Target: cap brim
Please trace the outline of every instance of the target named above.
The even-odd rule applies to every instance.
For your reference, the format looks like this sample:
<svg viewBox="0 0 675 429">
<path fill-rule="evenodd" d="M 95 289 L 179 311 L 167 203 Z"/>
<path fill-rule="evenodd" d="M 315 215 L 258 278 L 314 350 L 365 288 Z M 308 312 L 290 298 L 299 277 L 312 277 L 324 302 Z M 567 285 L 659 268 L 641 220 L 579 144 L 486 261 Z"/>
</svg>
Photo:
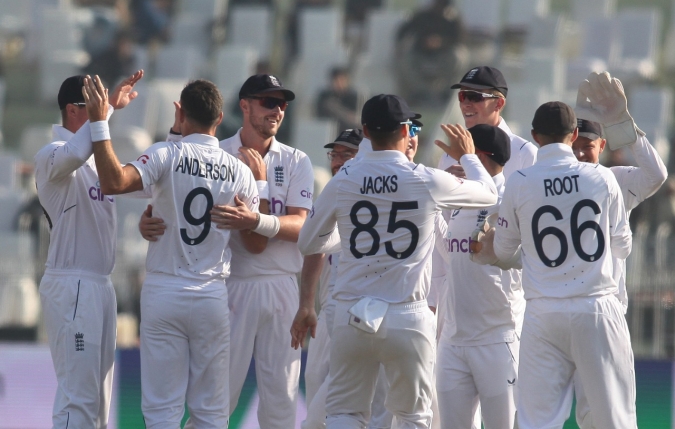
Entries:
<svg viewBox="0 0 675 429">
<path fill-rule="evenodd" d="M 479 90 L 496 90 L 504 94 L 505 87 L 504 89 L 502 89 L 492 86 L 484 85 L 469 83 L 458 83 L 456 84 L 451 86 L 451 89 L 461 89 L 462 87 L 474 89 Z"/>
<path fill-rule="evenodd" d="M 595 140 L 599 138 L 602 138 L 602 136 L 595 133 L 589 132 L 579 132 L 578 135 L 579 137 L 583 137 L 587 138 L 591 140 Z"/>
<path fill-rule="evenodd" d="M 329 148 L 329 149 L 333 148 L 336 145 L 341 145 L 346 147 L 349 148 L 358 150 L 359 146 L 355 144 L 347 142 L 341 141 L 335 141 L 324 145 L 324 148 Z"/>
<path fill-rule="evenodd" d="M 420 127 L 424 126 L 423 125 L 423 123 L 417 119 L 413 118 L 411 120 L 414 125 Z"/>
<path fill-rule="evenodd" d="M 255 95 L 272 92 L 279 91 L 283 93 L 286 101 L 291 101 L 295 99 L 295 94 L 290 90 L 283 88 L 278 87 L 274 88 L 269 88 L 259 91 L 254 94 L 250 95 Z"/>
</svg>

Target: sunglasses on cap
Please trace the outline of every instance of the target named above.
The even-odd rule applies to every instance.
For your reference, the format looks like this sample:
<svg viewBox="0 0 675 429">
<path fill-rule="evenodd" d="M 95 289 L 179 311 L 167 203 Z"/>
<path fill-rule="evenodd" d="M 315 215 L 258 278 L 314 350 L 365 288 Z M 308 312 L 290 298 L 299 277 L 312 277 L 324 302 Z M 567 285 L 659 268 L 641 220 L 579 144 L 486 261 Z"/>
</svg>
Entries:
<svg viewBox="0 0 675 429">
<path fill-rule="evenodd" d="M 72 104 L 76 106 L 81 107 L 86 106 L 86 103 L 82 102 L 77 102 L 75 103 L 70 103 L 68 104 Z"/>
<path fill-rule="evenodd" d="M 494 98 L 503 98 L 497 95 L 470 90 L 462 90 L 458 92 L 458 98 L 460 102 L 464 102 L 465 100 L 471 102 L 476 103 L 481 102 L 487 99 Z"/>
<path fill-rule="evenodd" d="M 281 99 L 273 97 L 259 97 L 251 96 L 247 98 L 258 100 L 260 106 L 271 110 L 279 107 L 281 111 L 285 111 L 288 106 L 288 101 Z"/>
</svg>

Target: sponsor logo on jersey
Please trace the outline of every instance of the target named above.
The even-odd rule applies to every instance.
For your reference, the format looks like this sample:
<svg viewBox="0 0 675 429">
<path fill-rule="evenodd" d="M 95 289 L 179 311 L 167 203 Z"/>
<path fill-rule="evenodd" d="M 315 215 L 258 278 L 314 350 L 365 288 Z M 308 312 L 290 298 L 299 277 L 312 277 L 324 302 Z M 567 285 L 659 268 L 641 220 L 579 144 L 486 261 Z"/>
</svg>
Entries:
<svg viewBox="0 0 675 429">
<path fill-rule="evenodd" d="M 450 253 L 470 253 L 471 244 L 474 240 L 470 237 L 465 239 L 451 239 L 447 238 L 445 239 L 447 251 Z"/>
<path fill-rule="evenodd" d="M 311 199 L 313 195 L 309 190 L 302 190 L 300 193 L 301 196 L 305 198 Z"/>
<path fill-rule="evenodd" d="M 107 196 L 103 194 L 100 188 L 100 183 L 98 180 L 95 185 L 89 188 L 88 193 L 90 199 L 97 201 L 103 201 L 106 199 L 110 202 L 114 202 L 114 197 L 110 196 Z"/>
<path fill-rule="evenodd" d="M 84 351 L 84 334 L 78 331 L 75 335 L 75 351 Z"/>
<path fill-rule="evenodd" d="M 508 221 L 502 217 L 498 217 L 497 224 L 497 225 L 501 226 L 505 228 L 508 228 Z"/>
<path fill-rule="evenodd" d="M 284 178 L 284 167 L 282 166 L 275 166 L 274 169 L 274 175 L 275 185 L 278 186 L 283 186 Z"/>
<path fill-rule="evenodd" d="M 269 206 L 270 214 L 277 214 L 282 215 L 286 214 L 284 212 L 285 208 L 284 201 L 271 197 L 271 199 L 269 203 Z"/>
</svg>

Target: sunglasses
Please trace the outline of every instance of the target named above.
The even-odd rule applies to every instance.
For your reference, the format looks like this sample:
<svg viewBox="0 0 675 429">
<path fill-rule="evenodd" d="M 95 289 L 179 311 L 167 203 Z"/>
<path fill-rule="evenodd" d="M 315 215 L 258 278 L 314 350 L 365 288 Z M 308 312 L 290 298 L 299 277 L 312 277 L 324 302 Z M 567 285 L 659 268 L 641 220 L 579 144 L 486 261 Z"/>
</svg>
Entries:
<svg viewBox="0 0 675 429">
<path fill-rule="evenodd" d="M 279 107 L 281 111 L 285 111 L 288 106 L 288 101 L 282 99 L 271 97 L 255 97 L 247 97 L 253 99 L 258 100 L 260 106 L 271 110 Z"/>
<path fill-rule="evenodd" d="M 465 100 L 471 102 L 476 103 L 481 102 L 487 99 L 494 98 L 503 98 L 499 96 L 492 94 L 469 90 L 462 90 L 458 92 L 458 96 L 459 102 L 464 102 Z"/>
<path fill-rule="evenodd" d="M 490 156 L 494 156 L 496 154 L 482 150 L 476 148 L 475 151 L 476 154 L 482 154 Z"/>
<path fill-rule="evenodd" d="M 338 152 L 332 151 L 327 153 L 328 160 L 331 161 L 337 158 L 343 161 L 346 161 L 355 157 L 357 153 L 351 152 Z"/>
<path fill-rule="evenodd" d="M 69 103 L 74 105 L 80 107 L 86 106 L 86 103 L 82 102 L 79 102 L 75 103 Z"/>
<path fill-rule="evenodd" d="M 420 133 L 422 128 L 421 126 L 414 125 L 410 125 L 412 126 L 409 126 L 409 137 L 414 137 Z"/>
</svg>

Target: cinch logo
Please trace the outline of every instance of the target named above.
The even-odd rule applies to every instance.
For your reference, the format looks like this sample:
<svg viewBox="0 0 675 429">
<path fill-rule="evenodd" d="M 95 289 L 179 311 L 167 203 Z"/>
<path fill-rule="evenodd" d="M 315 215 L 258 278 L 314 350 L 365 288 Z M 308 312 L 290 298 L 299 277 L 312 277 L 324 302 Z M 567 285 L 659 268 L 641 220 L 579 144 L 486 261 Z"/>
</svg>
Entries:
<svg viewBox="0 0 675 429">
<path fill-rule="evenodd" d="M 84 334 L 80 332 L 79 332 L 75 334 L 75 351 L 84 351 Z"/>
<path fill-rule="evenodd" d="M 446 239 L 447 252 L 451 253 L 457 252 L 460 253 L 470 253 L 470 246 L 473 241 L 470 237 L 467 239 L 460 239 L 462 240 L 454 239 L 450 239 L 452 240 Z"/>
<path fill-rule="evenodd" d="M 284 202 L 273 197 L 272 197 L 269 204 L 270 212 L 270 214 L 275 214 L 284 215 L 285 205 L 284 207 Z"/>
<path fill-rule="evenodd" d="M 102 193 L 100 187 L 100 182 L 97 181 L 95 185 L 95 186 L 90 187 L 88 191 L 89 197 L 93 200 L 100 201 L 104 201 L 104 197 L 105 199 L 106 197 L 109 202 L 114 202 L 114 198 L 111 196 L 107 196 Z"/>
<path fill-rule="evenodd" d="M 501 217 L 498 217 L 497 224 L 497 225 L 501 226 L 505 228 L 508 228 L 508 221 L 505 219 Z"/>
<path fill-rule="evenodd" d="M 302 190 L 301 192 L 301 196 L 305 198 L 311 199 L 313 194 L 310 191 L 306 190 Z"/>
</svg>

